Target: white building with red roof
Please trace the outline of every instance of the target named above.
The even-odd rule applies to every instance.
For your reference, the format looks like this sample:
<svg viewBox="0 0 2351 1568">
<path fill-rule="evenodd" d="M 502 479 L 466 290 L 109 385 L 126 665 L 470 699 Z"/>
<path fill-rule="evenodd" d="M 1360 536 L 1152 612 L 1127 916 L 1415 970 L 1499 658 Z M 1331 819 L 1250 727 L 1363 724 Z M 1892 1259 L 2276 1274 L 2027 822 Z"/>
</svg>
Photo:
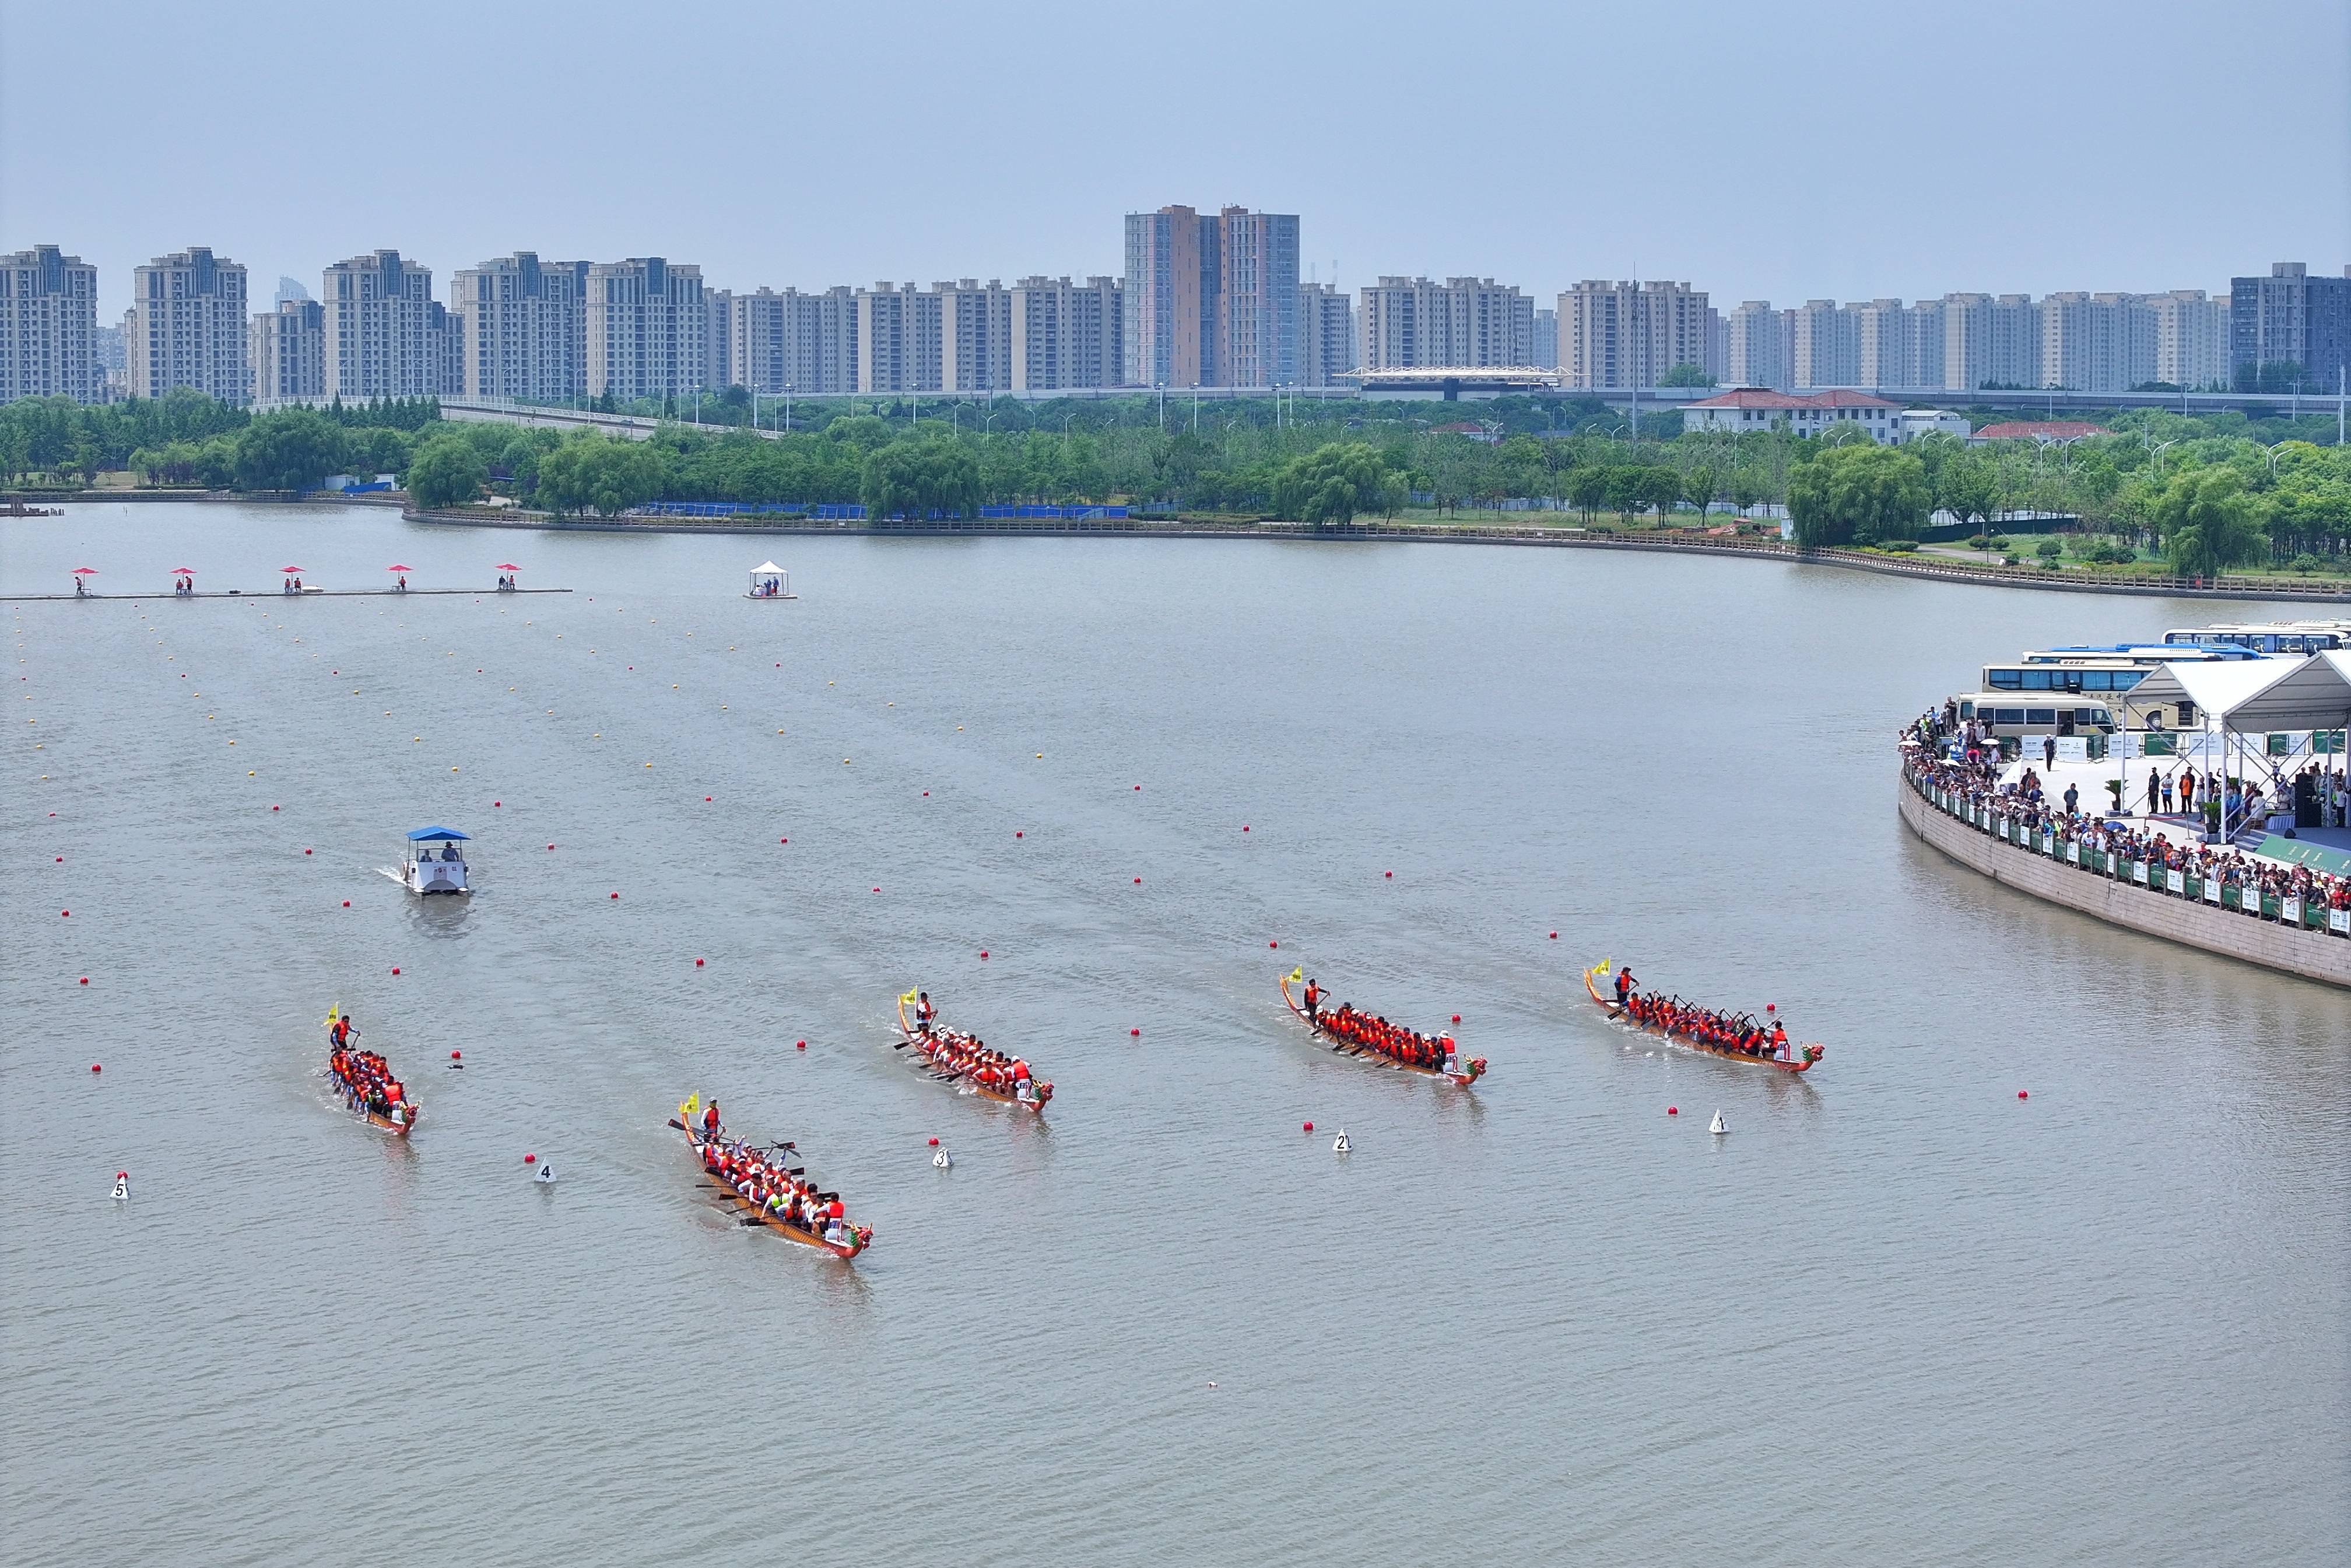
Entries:
<svg viewBox="0 0 2351 1568">
<path fill-rule="evenodd" d="M 1839 389 L 1797 393 L 1757 388 L 1741 388 L 1683 405 L 1684 431 L 1723 431 L 1734 434 L 1784 430 L 1805 435 L 1819 435 L 1841 425 L 1857 424 L 1880 444 L 1895 444 L 1902 438 L 1898 403 L 1855 391 Z"/>
</svg>

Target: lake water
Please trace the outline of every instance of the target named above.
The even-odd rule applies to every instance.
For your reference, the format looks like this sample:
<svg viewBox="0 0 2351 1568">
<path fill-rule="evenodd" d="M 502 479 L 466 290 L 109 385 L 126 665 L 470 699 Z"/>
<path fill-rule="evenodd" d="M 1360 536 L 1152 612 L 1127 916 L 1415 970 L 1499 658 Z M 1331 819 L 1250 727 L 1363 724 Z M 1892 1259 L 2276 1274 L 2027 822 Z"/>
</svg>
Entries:
<svg viewBox="0 0 2351 1568">
<path fill-rule="evenodd" d="M 1994 885 L 1913 841 L 1896 817 L 1893 731 L 1991 658 L 2273 608 L 1991 591 L 1824 570 L 1598 551 L 1142 540 L 620 537 L 421 528 L 375 509 L 107 504 L 0 526 L 0 592 L 164 585 L 174 564 L 259 599 L 9 604 L 17 714 L 7 731 L 0 1264 L 6 1305 L 0 1503 L 11 1562 L 1284 1563 L 2339 1563 L 2351 1539 L 2351 997 L 2114 930 Z M 698 1091 L 744 1133 L 790 1138 L 878 1236 L 853 1269 L 716 1213 L 664 1119 Z M 1828 1055 L 1805 1079 L 1666 1049 L 1615 1030 L 1581 997 L 1580 969 L 1607 955 L 1667 991 L 1784 1013 Z M 1300 964 L 1340 998 L 1456 1033 L 1492 1071 L 1472 1093 L 1315 1050 L 1275 988 Z M 893 998 L 922 984 L 951 1021 L 1023 1051 L 1058 1088 L 1043 1124 L 924 1079 L 893 1051 Z M 346 1007 L 426 1107 L 410 1144 L 350 1122 L 323 1084 L 321 1019 Z M 420 823 L 474 833 L 475 899 L 418 901 L 376 873 Z M 503 560 L 569 596 L 281 599 L 277 567 L 327 586 L 488 585 Z M 746 601 L 744 572 L 772 552 L 802 598 Z"/>
</svg>

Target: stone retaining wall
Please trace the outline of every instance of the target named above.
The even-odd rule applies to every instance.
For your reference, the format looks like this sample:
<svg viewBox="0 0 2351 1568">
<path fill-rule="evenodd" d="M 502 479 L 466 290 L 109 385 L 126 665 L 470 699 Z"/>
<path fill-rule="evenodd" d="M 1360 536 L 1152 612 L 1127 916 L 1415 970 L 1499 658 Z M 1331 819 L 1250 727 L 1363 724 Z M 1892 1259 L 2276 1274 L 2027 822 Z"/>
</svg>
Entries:
<svg viewBox="0 0 2351 1568">
<path fill-rule="evenodd" d="M 2115 925 L 2277 970 L 2351 988 L 2351 942 L 2319 932 L 2278 925 L 2214 906 L 2154 893 L 2124 882 L 2093 874 L 1984 833 L 1938 810 L 1897 775 L 1898 809 L 1907 827 L 1934 848 L 1994 881 Z"/>
</svg>

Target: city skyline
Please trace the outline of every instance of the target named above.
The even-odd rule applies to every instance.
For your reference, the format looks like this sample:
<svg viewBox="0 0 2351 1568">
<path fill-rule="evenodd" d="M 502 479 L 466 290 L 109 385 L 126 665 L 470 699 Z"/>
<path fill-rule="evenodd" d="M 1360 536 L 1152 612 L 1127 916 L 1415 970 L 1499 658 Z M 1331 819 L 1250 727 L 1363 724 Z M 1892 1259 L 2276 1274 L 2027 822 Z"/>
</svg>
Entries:
<svg viewBox="0 0 2351 1568">
<path fill-rule="evenodd" d="M 1936 298 L 1961 290 L 2218 289 L 2252 256 L 2326 258 L 2351 231 L 2351 97 L 2344 78 L 2351 17 L 2239 6 L 2221 28 L 2186 6 L 1975 7 L 1964 22 L 1825 6 L 1795 16 L 1700 5 L 1661 19 L 1503 5 L 1496 18 L 1530 60 L 1525 94 L 1506 115 L 1455 90 L 1353 69 L 1383 50 L 1381 10 L 1249 12 L 1250 51 L 1220 50 L 1214 5 L 1200 26 L 1156 35 L 1139 78 L 1127 28 L 914 28 L 888 92 L 856 74 L 779 73 L 799 54 L 847 50 L 855 19 L 810 8 L 737 14 L 726 52 L 615 49 L 611 12 L 590 5 L 557 29 L 527 16 L 469 16 L 466 51 L 351 16 L 258 4 L 198 26 L 166 17 L 114 27 L 106 4 L 57 14 L 8 3 L 0 20 L 0 251 L 61 242 L 99 269 L 104 319 L 128 307 L 132 268 L 193 242 L 246 260 L 258 278 L 396 244 L 443 278 L 535 239 L 544 256 L 691 256 L 714 285 L 745 289 L 914 277 L 1117 274 L 1115 215 L 1171 201 L 1301 214 L 1301 275 L 1354 291 L 1382 277 L 1495 277 L 1544 301 L 1587 277 L 1693 278 L 1721 301 Z M 291 49 L 342 62 L 224 98 L 204 86 Z M 369 118 L 387 133 L 367 156 L 304 127 L 346 120 L 355 86 L 382 85 Z M 89 81 L 39 64 L 103 53 L 106 89 L 140 102 L 139 115 L 92 115 Z M 2260 84 L 2227 103 L 2228 136 L 2187 133 L 2218 81 Z M 505 123 L 545 126 L 482 164 L 480 134 Z M 1138 91 L 1159 80 L 1208 83 L 1155 115 Z M 2069 151 L 2035 154 L 2016 125 L 2045 138 L 2055 112 Z M 156 128 L 193 115 L 207 135 L 158 138 Z M 1347 89 L 1317 95 L 1301 59 Z"/>
</svg>

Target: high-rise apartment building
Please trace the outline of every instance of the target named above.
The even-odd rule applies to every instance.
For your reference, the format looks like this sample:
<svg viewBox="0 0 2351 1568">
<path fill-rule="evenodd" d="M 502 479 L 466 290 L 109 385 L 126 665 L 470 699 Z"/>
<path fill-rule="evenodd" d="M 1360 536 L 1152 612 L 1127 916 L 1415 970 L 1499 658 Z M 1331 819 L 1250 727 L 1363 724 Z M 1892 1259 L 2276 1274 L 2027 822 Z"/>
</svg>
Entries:
<svg viewBox="0 0 2351 1568">
<path fill-rule="evenodd" d="M 84 403 L 105 401 L 106 384 L 95 356 L 97 270 L 78 256 L 64 256 L 58 246 L 44 245 L 0 257 L 0 403 L 23 397 L 64 396 Z"/>
<path fill-rule="evenodd" d="M 760 394 L 828 395 L 860 391 L 857 291 L 846 286 L 837 286 L 821 293 L 805 294 L 792 287 L 778 292 L 766 287 L 733 297 L 729 307 L 730 346 L 728 381 Z"/>
<path fill-rule="evenodd" d="M 1553 371 L 1558 368 L 1559 353 L 1558 316 L 1555 308 L 1538 308 L 1534 315 L 1532 367 Z"/>
<path fill-rule="evenodd" d="M 1985 388 L 2029 388 L 2040 384 L 2042 325 L 2040 307 L 2024 294 L 1993 296 L 1978 293 L 1947 294 L 1942 301 L 1944 348 L 1942 388 L 1954 391 L 1971 391 Z"/>
<path fill-rule="evenodd" d="M 1791 312 L 1792 382 L 1796 388 L 1851 387 L 1859 384 L 1859 344 L 1856 314 L 1829 299 L 1813 299 Z"/>
<path fill-rule="evenodd" d="M 1910 379 L 1905 385 L 1922 389 L 1941 389 L 1947 386 L 1945 379 L 1945 308 L 1940 301 L 1917 301 L 1905 312 L 1904 329 L 1907 370 Z"/>
<path fill-rule="evenodd" d="M 1295 214 L 1262 214 L 1230 206 L 1211 216 L 1181 205 L 1125 216 L 1123 300 L 1127 380 L 1131 384 L 1268 386 L 1298 380 L 1299 223 Z"/>
<path fill-rule="evenodd" d="M 2300 370 L 2273 372 L 2271 380 L 2299 381 L 2305 390 L 2333 392 L 2351 382 L 2351 266 L 2346 266 L 2342 277 L 2312 277 L 2303 262 L 2278 262 L 2268 277 L 2241 277 L 2231 279 L 2231 376 L 2248 381 L 2266 366 L 2295 366 Z"/>
<path fill-rule="evenodd" d="M 1353 303 L 1333 285 L 1309 283 L 1301 287 L 1299 385 L 1332 386 L 1361 367 L 1355 326 L 1356 314 Z"/>
<path fill-rule="evenodd" d="M 937 295 L 940 340 L 940 390 L 951 392 L 981 392 L 1011 388 L 1017 357 L 1013 329 L 1013 295 L 996 279 L 981 286 L 975 278 L 934 283 L 932 293 Z"/>
<path fill-rule="evenodd" d="M 1018 392 L 1121 385 L 1124 376 L 1123 287 L 1119 278 L 1095 275 L 1076 285 L 1069 278 L 1035 276 L 1019 279 L 1010 292 L 1011 387 Z"/>
<path fill-rule="evenodd" d="M 245 404 L 253 395 L 248 357 L 250 332 L 246 307 L 246 269 L 198 246 L 134 268 L 132 305 L 125 347 L 130 393 L 134 397 L 159 398 L 174 387 L 187 386 L 227 402 Z"/>
<path fill-rule="evenodd" d="M 704 335 L 704 362 L 697 384 L 713 389 L 723 389 L 731 384 L 733 327 L 737 298 L 731 290 L 705 289 L 704 296 L 705 320 Z"/>
<path fill-rule="evenodd" d="M 884 281 L 856 294 L 859 392 L 922 392 L 940 391 L 943 385 L 941 295 L 918 290 L 911 281 L 899 286 Z"/>
<path fill-rule="evenodd" d="M 2179 289 L 2149 297 L 2146 303 L 2152 317 L 2155 340 L 2154 381 L 2193 391 L 2227 386 L 2230 377 L 2230 300 L 2209 298 L 2202 289 Z"/>
<path fill-rule="evenodd" d="M 1565 387 L 1590 390 L 1656 386 L 1668 371 L 1683 364 L 1707 369 L 1714 337 L 1708 295 L 1685 283 L 1658 280 L 1645 283 L 1585 280 L 1559 297 L 1562 382 Z"/>
<path fill-rule="evenodd" d="M 1907 328 L 1908 312 L 1900 299 L 1880 298 L 1847 307 L 1855 321 L 1856 356 L 1855 384 L 1863 388 L 1913 386 Z"/>
<path fill-rule="evenodd" d="M 1774 309 L 1768 300 L 1746 300 L 1726 317 L 1726 381 L 1735 388 L 1786 390 L 1791 384 L 1788 312 Z"/>
<path fill-rule="evenodd" d="M 1424 277 L 1384 277 L 1362 291 L 1364 368 L 1370 371 L 1432 367 L 1526 367 L 1535 363 L 1533 299 L 1513 286 L 1500 286 L 1489 278 L 1449 277 L 1440 285 Z"/>
<path fill-rule="evenodd" d="M 708 369 L 709 316 L 699 267 L 652 256 L 590 265 L 587 272 L 585 314 L 586 386 L 589 395 L 619 403 L 689 395 L 704 386 Z"/>
<path fill-rule="evenodd" d="M 320 301 L 324 313 L 327 395 L 348 402 L 434 394 L 440 390 L 442 369 L 432 330 L 432 270 L 404 260 L 395 249 L 381 249 L 324 268 Z"/>
<path fill-rule="evenodd" d="M 446 397 L 463 396 L 465 380 L 465 345 L 462 321 L 455 313 L 436 300 L 428 307 L 428 348 L 434 368 L 434 393 Z"/>
<path fill-rule="evenodd" d="M 452 280 L 450 310 L 457 324 L 462 368 L 459 390 L 464 395 L 558 402 L 585 395 L 585 303 L 587 261 L 542 261 L 536 253 L 519 252 L 457 272 Z"/>
<path fill-rule="evenodd" d="M 280 402 L 318 400 L 326 396 L 325 312 L 321 305 L 305 297 L 282 299 L 272 311 L 254 313 L 250 319 L 248 355 L 254 384 L 254 401 L 264 405 Z"/>
<path fill-rule="evenodd" d="M 2099 393 L 2124 392 L 2156 379 L 2157 313 L 2142 297 L 2129 294 L 2063 291 L 2048 295 L 2041 303 L 2042 350 L 2038 386 Z"/>
<path fill-rule="evenodd" d="M 1299 220 L 1296 215 L 1256 213 L 1229 206 L 1218 214 L 1219 287 L 1216 313 L 1217 370 L 1223 384 L 1238 387 L 1270 387 L 1295 384 L 1298 380 L 1298 308 L 1300 300 Z"/>
</svg>

